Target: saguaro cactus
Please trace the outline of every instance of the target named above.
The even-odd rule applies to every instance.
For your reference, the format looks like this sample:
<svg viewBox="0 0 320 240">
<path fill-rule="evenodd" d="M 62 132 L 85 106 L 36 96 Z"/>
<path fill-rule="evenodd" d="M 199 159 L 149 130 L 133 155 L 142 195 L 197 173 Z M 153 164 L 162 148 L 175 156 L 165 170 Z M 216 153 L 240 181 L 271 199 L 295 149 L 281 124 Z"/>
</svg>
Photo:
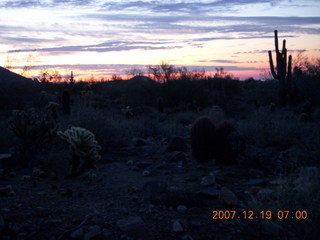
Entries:
<svg viewBox="0 0 320 240">
<path fill-rule="evenodd" d="M 274 31 L 275 35 L 275 41 L 276 63 L 277 65 L 275 69 L 273 62 L 272 55 L 271 51 L 268 51 L 270 68 L 272 75 L 275 79 L 279 80 L 279 96 L 280 102 L 281 104 L 285 104 L 287 100 L 287 98 L 291 91 L 292 79 L 292 58 L 291 54 L 288 58 L 288 63 L 287 61 L 287 57 L 286 40 L 283 40 L 283 45 L 281 53 L 279 50 L 278 39 L 278 34 L 277 30 Z"/>
<path fill-rule="evenodd" d="M 73 71 L 71 71 L 70 82 L 70 84 L 73 84 L 75 82 L 73 74 Z"/>
</svg>

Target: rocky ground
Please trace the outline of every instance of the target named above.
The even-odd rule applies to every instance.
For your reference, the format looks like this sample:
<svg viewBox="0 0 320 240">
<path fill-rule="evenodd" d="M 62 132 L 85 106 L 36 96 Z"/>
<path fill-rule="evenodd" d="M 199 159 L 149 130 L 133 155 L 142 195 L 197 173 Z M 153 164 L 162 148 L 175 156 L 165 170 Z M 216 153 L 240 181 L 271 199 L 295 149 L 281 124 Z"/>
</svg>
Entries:
<svg viewBox="0 0 320 240">
<path fill-rule="evenodd" d="M 308 239 L 295 227 L 298 220 L 264 220 L 256 211 L 252 219 L 246 219 L 242 212 L 252 210 L 254 199 L 262 202 L 269 198 L 273 189 L 282 182 L 261 167 L 251 168 L 239 164 L 230 166 L 216 166 L 212 163 L 201 165 L 197 164 L 191 156 L 188 146 L 179 141 L 168 145 L 165 141 L 134 139 L 133 142 L 112 156 L 103 156 L 96 170 L 72 180 L 65 179 L 61 176 L 36 169 L 20 171 L 1 176 L 0 185 L 0 224 L 1 240 L 12 239 L 37 239 L 60 240 L 65 239 L 84 240 L 107 239 L 180 239 L 184 240 L 215 239 Z M 238 213 L 234 219 L 214 219 L 214 210 L 234 210 Z M 312 168 L 307 174 L 318 173 L 318 168 Z"/>
</svg>

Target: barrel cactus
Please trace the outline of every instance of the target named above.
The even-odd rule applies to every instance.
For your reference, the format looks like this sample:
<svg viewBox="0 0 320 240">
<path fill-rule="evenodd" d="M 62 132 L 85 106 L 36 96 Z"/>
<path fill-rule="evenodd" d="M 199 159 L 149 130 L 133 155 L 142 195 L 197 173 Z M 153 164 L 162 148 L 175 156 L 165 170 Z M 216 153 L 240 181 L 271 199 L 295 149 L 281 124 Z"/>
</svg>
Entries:
<svg viewBox="0 0 320 240">
<path fill-rule="evenodd" d="M 195 120 L 191 127 L 191 141 L 192 153 L 196 160 L 200 163 L 207 162 L 213 159 L 213 151 L 212 151 L 214 140 L 215 125 L 214 124 L 210 118 L 206 116 L 202 116 Z"/>
<path fill-rule="evenodd" d="M 222 121 L 216 125 L 215 137 L 213 138 L 215 139 L 213 149 L 214 153 L 214 157 L 216 161 L 216 163 L 224 165 L 225 164 L 230 164 L 235 163 L 238 156 L 244 149 L 245 148 L 245 144 L 243 139 L 237 132 L 235 127 L 233 123 L 229 121 Z"/>
<path fill-rule="evenodd" d="M 198 163 L 202 163 L 210 161 L 215 159 L 215 162 L 222 165 L 235 163 L 238 156 L 244 149 L 245 146 L 244 141 L 241 137 L 237 132 L 235 127 L 233 123 L 227 121 L 223 121 L 215 125 L 210 118 L 206 116 L 202 116 L 195 120 L 191 128 L 191 141 L 192 153 Z"/>
<path fill-rule="evenodd" d="M 101 150 L 101 147 L 95 139 L 95 135 L 93 133 L 86 129 L 78 127 L 72 127 L 63 132 L 61 130 L 57 133 L 60 138 L 67 141 L 70 145 L 70 149 L 72 154 L 71 163 L 71 176 L 74 177 L 78 176 L 87 171 L 96 167 L 94 165 L 96 161 L 100 160 L 101 157 L 98 151 Z"/>
</svg>

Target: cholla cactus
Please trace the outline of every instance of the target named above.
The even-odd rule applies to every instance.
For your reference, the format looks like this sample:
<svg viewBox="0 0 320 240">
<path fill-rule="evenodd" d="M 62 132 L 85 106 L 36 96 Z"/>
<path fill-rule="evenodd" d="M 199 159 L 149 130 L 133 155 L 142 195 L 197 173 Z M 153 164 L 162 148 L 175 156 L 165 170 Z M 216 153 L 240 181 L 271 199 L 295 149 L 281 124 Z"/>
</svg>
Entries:
<svg viewBox="0 0 320 240">
<path fill-rule="evenodd" d="M 130 106 L 126 106 L 128 107 L 121 109 L 121 110 L 125 115 L 126 119 L 130 119 L 133 118 L 134 114 L 133 115 L 133 110 Z"/>
<path fill-rule="evenodd" d="M 71 175 L 73 177 L 75 177 L 90 169 L 94 169 L 94 163 L 100 159 L 101 157 L 98 151 L 101 150 L 101 147 L 95 139 L 95 135 L 93 133 L 86 129 L 78 127 L 72 127 L 64 132 L 60 131 L 57 133 L 60 138 L 67 141 L 70 145 L 70 149 L 72 153 L 71 166 L 72 164 Z"/>
<path fill-rule="evenodd" d="M 21 163 L 22 164 L 28 164 L 31 159 L 34 158 L 35 154 L 44 148 L 49 145 L 50 142 L 55 134 L 56 128 L 56 124 L 51 120 L 46 118 L 46 116 L 37 112 L 32 108 L 27 108 L 23 110 L 15 110 L 12 112 L 12 116 L 9 121 L 10 128 L 15 136 L 19 140 L 16 152 Z"/>
</svg>

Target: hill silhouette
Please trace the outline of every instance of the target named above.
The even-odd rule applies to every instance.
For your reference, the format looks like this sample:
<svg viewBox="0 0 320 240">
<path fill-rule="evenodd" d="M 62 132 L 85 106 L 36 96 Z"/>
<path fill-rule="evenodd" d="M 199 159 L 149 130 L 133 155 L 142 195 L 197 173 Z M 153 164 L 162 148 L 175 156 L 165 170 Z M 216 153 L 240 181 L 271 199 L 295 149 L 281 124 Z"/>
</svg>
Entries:
<svg viewBox="0 0 320 240">
<path fill-rule="evenodd" d="M 10 81 L 14 82 L 21 81 L 33 81 L 29 78 L 27 78 L 20 75 L 9 70 L 2 67 L 0 67 L 0 80 L 1 82 L 6 81 Z"/>
</svg>

